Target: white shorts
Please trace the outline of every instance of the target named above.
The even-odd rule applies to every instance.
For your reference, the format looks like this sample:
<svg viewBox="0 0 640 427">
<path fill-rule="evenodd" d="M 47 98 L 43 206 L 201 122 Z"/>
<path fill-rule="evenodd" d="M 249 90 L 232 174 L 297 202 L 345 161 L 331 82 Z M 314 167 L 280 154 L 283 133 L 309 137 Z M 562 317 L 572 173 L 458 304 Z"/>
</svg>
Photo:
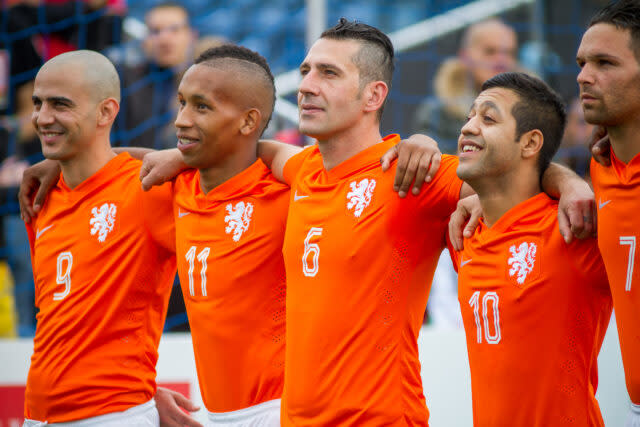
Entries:
<svg viewBox="0 0 640 427">
<path fill-rule="evenodd" d="M 128 409 L 124 411 L 111 413 L 89 418 L 74 421 L 58 423 L 49 423 L 46 421 L 40 421 L 25 419 L 22 427 L 41 427 L 45 426 L 74 427 L 122 427 L 127 426 L 134 427 L 159 427 L 160 423 L 159 416 L 154 400 L 153 399 L 148 402 Z"/>
<path fill-rule="evenodd" d="M 625 427 L 640 427 L 640 405 L 632 403 L 630 405 L 630 410 L 628 414 L 627 418 L 625 422 Z"/>
<path fill-rule="evenodd" d="M 280 427 L 280 409 L 281 399 L 275 399 L 270 401 L 264 402 L 250 407 L 235 411 L 222 413 L 216 413 L 208 412 L 208 419 L 205 427 Z"/>
</svg>

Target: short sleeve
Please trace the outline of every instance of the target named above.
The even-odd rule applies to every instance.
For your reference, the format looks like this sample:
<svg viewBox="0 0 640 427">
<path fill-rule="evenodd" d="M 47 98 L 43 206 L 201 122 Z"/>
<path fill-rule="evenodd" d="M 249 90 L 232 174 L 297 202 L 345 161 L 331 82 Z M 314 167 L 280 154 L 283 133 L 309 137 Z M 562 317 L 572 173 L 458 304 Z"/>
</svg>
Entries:
<svg viewBox="0 0 640 427">
<path fill-rule="evenodd" d="M 583 277 L 586 282 L 594 283 L 598 289 L 605 291 L 609 291 L 609 284 L 603 260 L 600 251 L 598 247 L 596 238 L 590 238 L 583 240 L 575 239 L 570 245 L 566 246 L 569 252 L 569 257 L 572 261 L 572 265 L 578 277 Z"/>
<path fill-rule="evenodd" d="M 449 216 L 455 210 L 460 197 L 460 193 L 463 181 L 458 178 L 456 171 L 459 161 L 456 156 L 448 155 L 443 155 L 441 164 L 433 180 L 429 183 L 424 184 L 421 194 L 422 198 L 421 204 L 431 210 L 435 209 L 439 216 Z"/>
<path fill-rule="evenodd" d="M 294 181 L 306 159 L 312 154 L 314 150 L 318 150 L 315 145 L 306 148 L 299 153 L 293 156 L 285 163 L 283 171 L 284 178 L 286 183 L 290 186 L 292 186 Z"/>
<path fill-rule="evenodd" d="M 154 241 L 171 253 L 175 253 L 175 225 L 173 209 L 173 182 L 167 182 L 161 186 L 153 187 L 147 192 L 142 192 L 143 208 L 143 213 L 145 216 L 145 223 L 149 233 Z"/>
</svg>

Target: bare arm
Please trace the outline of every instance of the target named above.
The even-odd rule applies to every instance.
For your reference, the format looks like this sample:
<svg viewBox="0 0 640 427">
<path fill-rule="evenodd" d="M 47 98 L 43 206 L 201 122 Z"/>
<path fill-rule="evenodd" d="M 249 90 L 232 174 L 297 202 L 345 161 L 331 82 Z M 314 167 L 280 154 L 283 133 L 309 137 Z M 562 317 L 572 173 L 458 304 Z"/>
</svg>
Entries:
<svg viewBox="0 0 640 427">
<path fill-rule="evenodd" d="M 593 192 L 587 183 L 574 172 L 566 167 L 552 163 L 545 172 L 542 178 L 542 188 L 550 197 L 559 198 L 558 222 L 561 234 L 567 243 L 571 242 L 574 236 L 582 239 L 594 235 L 596 231 L 596 206 Z"/>
<path fill-rule="evenodd" d="M 258 144 L 258 157 L 264 162 L 266 166 L 270 168 L 274 176 L 280 181 L 285 182 L 284 177 L 284 166 L 290 158 L 302 151 L 302 148 L 295 146 L 271 140 L 260 140 Z"/>
</svg>

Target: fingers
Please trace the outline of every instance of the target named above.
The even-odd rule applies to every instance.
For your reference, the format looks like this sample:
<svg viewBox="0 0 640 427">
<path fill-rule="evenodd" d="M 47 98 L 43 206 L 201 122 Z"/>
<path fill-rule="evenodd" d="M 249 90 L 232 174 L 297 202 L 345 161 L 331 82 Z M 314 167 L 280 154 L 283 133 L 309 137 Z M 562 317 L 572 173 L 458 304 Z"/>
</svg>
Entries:
<svg viewBox="0 0 640 427">
<path fill-rule="evenodd" d="M 190 412 L 198 411 L 200 408 L 191 401 L 181 394 L 176 392 L 173 395 L 173 396 L 177 405 L 185 409 Z"/>
<path fill-rule="evenodd" d="M 449 238 L 451 243 L 454 250 L 459 251 L 463 250 L 463 230 L 466 222 L 470 215 L 469 213 L 459 201 L 457 208 L 450 217 L 449 224 Z"/>
<path fill-rule="evenodd" d="M 29 223 L 35 215 L 32 209 L 31 202 L 31 194 L 33 193 L 34 189 L 33 185 L 34 181 L 29 180 L 24 174 L 23 179 L 19 190 L 18 197 L 19 204 L 20 208 L 21 217 L 25 223 Z"/>
<path fill-rule="evenodd" d="M 442 159 L 441 153 L 435 153 L 431 158 L 431 163 L 425 179 L 425 182 L 431 182 L 431 181 L 435 176 L 435 175 L 439 169 L 441 162 L 441 157 Z"/>
<path fill-rule="evenodd" d="M 593 146 L 591 150 L 593 156 L 596 161 L 601 164 L 607 167 L 611 165 L 610 156 L 610 143 L 607 135 L 604 138 L 596 142 Z"/>
<path fill-rule="evenodd" d="M 481 210 L 476 209 L 471 211 L 469 220 L 464 228 L 463 235 L 464 238 L 469 238 L 472 236 L 479 224 L 479 219 L 481 218 L 482 214 Z"/>
<path fill-rule="evenodd" d="M 400 197 L 405 197 L 409 191 L 412 183 L 416 177 L 416 174 L 418 170 L 422 156 L 415 156 L 415 155 L 410 158 L 401 181 L 399 188 L 398 193 Z M 422 185 L 422 181 L 417 185 L 418 189 L 418 193 Z"/>
<path fill-rule="evenodd" d="M 567 244 L 571 243 L 573 239 L 573 234 L 571 230 L 569 219 L 563 210 L 558 210 L 558 219 L 559 229 L 562 236 Z"/>
<path fill-rule="evenodd" d="M 399 192 L 405 176 L 410 160 L 409 156 L 402 156 L 398 151 L 398 156 L 396 168 L 396 173 L 394 179 L 394 183 L 393 187 L 394 191 Z M 404 197 L 405 196 L 399 193 L 400 197 Z"/>
<path fill-rule="evenodd" d="M 383 172 L 388 170 L 390 166 L 392 161 L 396 159 L 398 156 L 397 150 L 396 146 L 394 146 L 388 150 L 381 158 L 380 160 L 382 169 Z"/>
</svg>

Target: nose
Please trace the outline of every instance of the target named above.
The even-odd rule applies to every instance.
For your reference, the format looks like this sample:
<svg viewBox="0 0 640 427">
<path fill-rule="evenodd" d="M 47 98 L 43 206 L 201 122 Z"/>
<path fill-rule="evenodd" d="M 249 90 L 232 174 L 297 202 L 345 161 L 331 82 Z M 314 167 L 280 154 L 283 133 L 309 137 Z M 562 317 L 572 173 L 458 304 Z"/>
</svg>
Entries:
<svg viewBox="0 0 640 427">
<path fill-rule="evenodd" d="M 593 82 L 593 74 L 591 68 L 589 64 L 585 64 L 581 69 L 577 77 L 577 81 L 579 85 L 590 84 L 594 83 Z"/>
<path fill-rule="evenodd" d="M 36 128 L 53 124 L 55 121 L 54 114 L 53 116 L 51 109 L 44 103 L 38 108 L 34 108 L 32 115 L 32 122 Z"/>
<path fill-rule="evenodd" d="M 462 127 L 460 133 L 462 134 L 459 136 L 470 135 L 474 135 L 478 133 L 478 127 L 476 124 L 476 117 L 478 116 L 474 116 L 467 120 L 465 124 Z"/>
<path fill-rule="evenodd" d="M 315 73 L 313 71 L 309 71 L 307 74 L 303 75 L 300 83 L 299 88 L 298 95 L 318 95 L 318 87 L 316 83 Z"/>
<path fill-rule="evenodd" d="M 190 115 L 186 106 L 181 106 L 178 110 L 175 122 L 174 123 L 175 127 L 179 129 L 188 128 L 192 126 L 192 121 Z"/>
</svg>

